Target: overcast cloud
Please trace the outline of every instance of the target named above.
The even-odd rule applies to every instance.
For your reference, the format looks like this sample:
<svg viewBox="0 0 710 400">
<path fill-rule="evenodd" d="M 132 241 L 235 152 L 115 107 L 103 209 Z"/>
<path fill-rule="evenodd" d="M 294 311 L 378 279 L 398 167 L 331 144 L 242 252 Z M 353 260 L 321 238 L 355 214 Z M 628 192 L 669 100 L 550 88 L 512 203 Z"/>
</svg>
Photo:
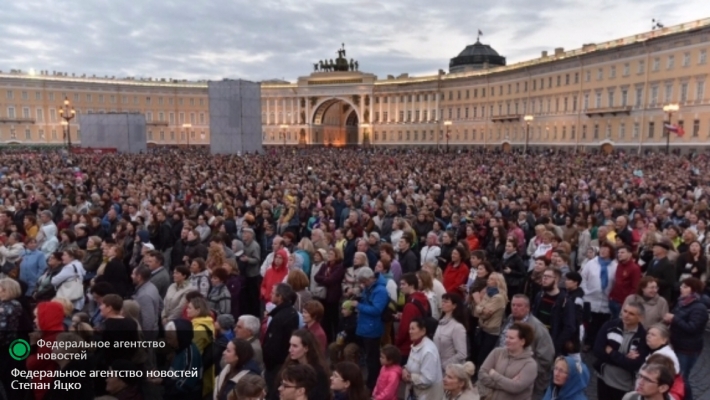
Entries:
<svg viewBox="0 0 710 400">
<path fill-rule="evenodd" d="M 361 70 L 374 73 L 380 78 L 407 72 L 411 75 L 433 74 L 439 69 L 448 70 L 448 62 L 468 44 L 475 42 L 477 29 L 483 31 L 482 42 L 491 45 L 511 63 L 538 57 L 541 50 L 580 48 L 583 43 L 601 42 L 650 30 L 652 17 L 669 26 L 710 16 L 710 0 L 689 0 L 681 4 L 665 0 L 599 1 L 565 0 L 496 0 L 408 0 L 394 1 L 360 0 L 262 0 L 144 0 L 129 2 L 110 0 L 66 0 L 61 2 L 44 0 L 6 1 L 0 9 L 0 70 L 53 70 L 78 74 L 186 79 L 242 78 L 251 80 L 284 79 L 292 81 L 311 72 L 317 60 L 335 58 L 341 42 L 345 43 L 348 57 L 358 59 Z"/>
</svg>

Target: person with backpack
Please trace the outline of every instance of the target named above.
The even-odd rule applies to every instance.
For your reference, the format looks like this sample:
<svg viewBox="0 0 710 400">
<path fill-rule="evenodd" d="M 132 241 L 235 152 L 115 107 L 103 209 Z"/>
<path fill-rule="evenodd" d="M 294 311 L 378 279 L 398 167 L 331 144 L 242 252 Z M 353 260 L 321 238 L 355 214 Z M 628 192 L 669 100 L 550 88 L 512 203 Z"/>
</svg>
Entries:
<svg viewBox="0 0 710 400">
<path fill-rule="evenodd" d="M 406 365 L 411 348 L 412 343 L 410 338 L 409 329 L 412 320 L 419 317 L 422 318 L 431 317 L 431 309 L 427 298 L 425 294 L 419 290 L 419 280 L 416 273 L 409 272 L 403 275 L 400 281 L 400 288 L 406 299 L 400 318 L 400 323 L 398 331 L 395 337 L 395 344 L 399 349 L 402 355 L 401 364 Z M 433 337 L 435 328 L 438 324 L 434 319 L 434 325 L 431 329 L 427 323 L 427 335 Z"/>
<path fill-rule="evenodd" d="M 215 376 L 215 364 L 220 361 L 221 355 L 215 355 L 214 330 L 214 324 L 208 303 L 204 298 L 198 297 L 191 299 L 187 306 L 187 315 L 191 320 L 194 334 L 193 341 L 201 355 L 203 376 L 203 396 L 210 395 L 213 391 Z"/>
</svg>

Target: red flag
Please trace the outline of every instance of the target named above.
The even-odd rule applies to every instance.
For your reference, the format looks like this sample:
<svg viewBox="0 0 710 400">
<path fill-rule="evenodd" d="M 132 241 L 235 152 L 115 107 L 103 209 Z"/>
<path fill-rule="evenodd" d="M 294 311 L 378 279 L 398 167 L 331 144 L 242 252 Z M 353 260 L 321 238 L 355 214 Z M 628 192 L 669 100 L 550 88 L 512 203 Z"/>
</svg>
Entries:
<svg viewBox="0 0 710 400">
<path fill-rule="evenodd" d="M 676 133 L 678 137 L 679 136 L 683 136 L 685 132 L 684 131 L 683 127 L 679 125 L 665 124 L 665 129 L 666 129 L 670 132 Z"/>
</svg>

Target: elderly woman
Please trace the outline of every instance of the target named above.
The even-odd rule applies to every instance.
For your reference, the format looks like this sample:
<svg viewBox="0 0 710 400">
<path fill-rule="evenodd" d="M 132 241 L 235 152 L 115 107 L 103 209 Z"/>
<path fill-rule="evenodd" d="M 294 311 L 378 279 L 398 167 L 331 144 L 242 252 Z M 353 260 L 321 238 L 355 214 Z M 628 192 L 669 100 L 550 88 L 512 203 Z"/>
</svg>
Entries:
<svg viewBox="0 0 710 400">
<path fill-rule="evenodd" d="M 362 252 L 356 252 L 353 259 L 353 266 L 347 268 L 342 284 L 343 296 L 346 298 L 353 298 L 359 296 L 361 289 L 356 277 L 357 270 L 362 267 L 369 267 L 366 254 Z"/>
<path fill-rule="evenodd" d="M 669 307 L 665 298 L 661 297 L 658 292 L 659 288 L 656 278 L 649 276 L 645 276 L 640 280 L 636 294 L 629 295 L 624 302 L 634 301 L 643 304 L 644 308 L 644 318 L 642 324 L 646 329 L 662 321 L 663 317 L 668 313 Z"/>
<path fill-rule="evenodd" d="M 566 400 L 586 400 L 585 390 L 590 380 L 590 374 L 586 365 L 575 357 L 568 356 L 566 357 L 558 357 L 555 361 L 552 380 L 542 400 L 551 400 L 555 399 Z"/>
<path fill-rule="evenodd" d="M 479 398 L 478 394 L 474 391 L 471 382 L 471 378 L 475 373 L 475 365 L 469 361 L 464 364 L 451 364 L 445 367 L 443 380 L 444 394 L 444 400 L 476 400 Z"/>
<path fill-rule="evenodd" d="M 412 347 L 404 369 L 402 372 L 402 379 L 406 384 L 405 398 L 410 398 L 410 396 L 418 400 L 438 400 L 443 398 L 444 393 L 441 363 L 439 351 L 433 341 L 428 338 L 426 325 L 423 318 L 419 317 L 411 321 L 409 329 L 410 339 L 412 343 Z"/>
<path fill-rule="evenodd" d="M 481 366 L 479 374 L 479 391 L 482 398 L 500 400 L 506 400 L 531 399 L 535 380 L 537 376 L 537 364 L 533 357 L 531 348 L 534 338 L 534 330 L 529 324 L 515 322 L 506 331 L 505 343 L 504 347 L 496 348 L 490 353 Z"/>
</svg>

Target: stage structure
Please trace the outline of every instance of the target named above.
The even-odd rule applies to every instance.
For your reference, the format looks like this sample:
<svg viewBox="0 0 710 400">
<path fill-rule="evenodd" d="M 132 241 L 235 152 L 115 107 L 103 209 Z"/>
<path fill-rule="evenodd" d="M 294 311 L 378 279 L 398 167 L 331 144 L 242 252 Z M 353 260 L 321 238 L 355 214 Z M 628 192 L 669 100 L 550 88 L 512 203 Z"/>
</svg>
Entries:
<svg viewBox="0 0 710 400">
<path fill-rule="evenodd" d="M 210 124 L 210 148 L 212 154 L 241 154 L 259 152 L 263 152 L 262 142 L 261 91 L 259 83 L 242 80 L 230 80 L 226 79 L 222 81 L 209 81 L 208 86 L 208 93 Z"/>
<path fill-rule="evenodd" d="M 108 149 L 115 148 L 118 152 L 123 153 L 137 154 L 142 152 L 145 153 L 147 148 L 146 135 L 146 120 L 144 114 L 140 113 L 108 113 L 104 114 L 82 114 L 78 117 L 81 130 L 81 135 L 79 147 L 84 148 L 95 148 Z"/>
</svg>

